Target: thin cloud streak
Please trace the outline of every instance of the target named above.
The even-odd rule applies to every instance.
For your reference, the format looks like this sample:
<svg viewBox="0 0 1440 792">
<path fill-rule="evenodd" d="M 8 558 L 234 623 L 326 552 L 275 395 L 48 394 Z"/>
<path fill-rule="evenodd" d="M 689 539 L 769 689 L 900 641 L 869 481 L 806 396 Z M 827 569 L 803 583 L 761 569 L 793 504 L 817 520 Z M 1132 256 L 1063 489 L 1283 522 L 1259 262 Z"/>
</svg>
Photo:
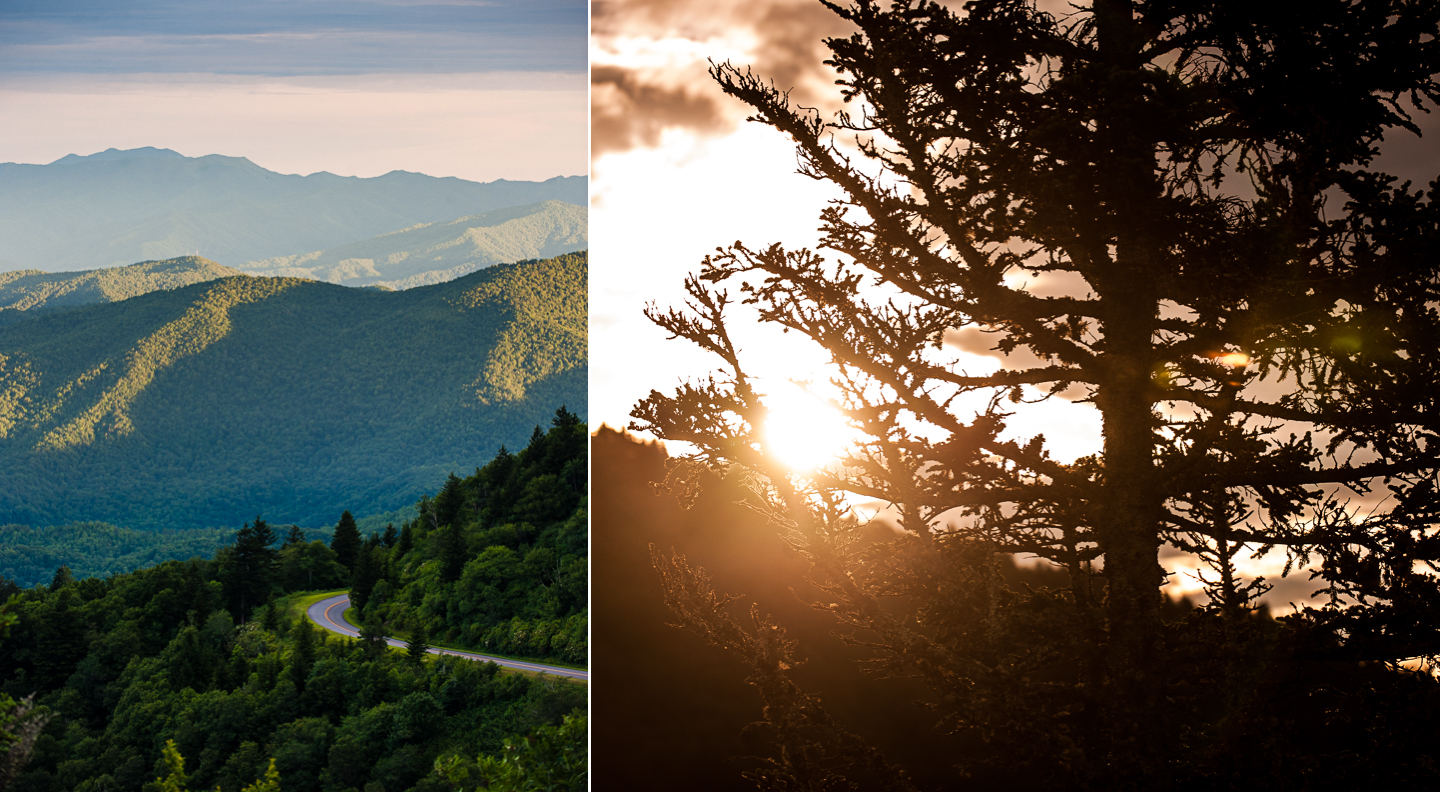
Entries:
<svg viewBox="0 0 1440 792">
<path fill-rule="evenodd" d="M 124 3 L 69 2 L 52 3 L 10 2 L 0 9 L 0 74 L 19 72 L 117 73 L 138 72 L 227 72 L 274 75 L 370 73 L 380 71 L 458 73 L 488 71 L 547 70 L 583 73 L 586 68 L 586 4 L 581 0 L 508 1 L 480 4 L 384 4 L 311 0 L 243 6 L 218 2 L 175 4 L 152 0 Z"/>
</svg>

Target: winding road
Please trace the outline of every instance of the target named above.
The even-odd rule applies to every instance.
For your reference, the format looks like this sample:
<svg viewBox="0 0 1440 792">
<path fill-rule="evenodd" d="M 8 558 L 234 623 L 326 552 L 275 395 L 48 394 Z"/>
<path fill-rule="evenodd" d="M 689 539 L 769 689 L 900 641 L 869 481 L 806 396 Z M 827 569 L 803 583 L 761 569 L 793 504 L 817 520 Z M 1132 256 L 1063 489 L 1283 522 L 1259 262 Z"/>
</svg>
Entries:
<svg viewBox="0 0 1440 792">
<path fill-rule="evenodd" d="M 449 655 L 477 661 L 491 661 L 503 667 L 517 670 L 538 672 L 580 680 L 588 683 L 588 671 L 514 660 L 474 653 L 431 646 L 427 651 L 432 654 Z M 332 632 L 351 637 L 359 637 L 358 631 L 343 619 L 343 613 L 349 606 L 349 594 L 341 594 L 318 601 L 308 607 L 307 616 L 319 626 Z M 398 647 L 406 647 L 406 642 L 392 638 L 385 638 L 388 645 Z"/>
</svg>

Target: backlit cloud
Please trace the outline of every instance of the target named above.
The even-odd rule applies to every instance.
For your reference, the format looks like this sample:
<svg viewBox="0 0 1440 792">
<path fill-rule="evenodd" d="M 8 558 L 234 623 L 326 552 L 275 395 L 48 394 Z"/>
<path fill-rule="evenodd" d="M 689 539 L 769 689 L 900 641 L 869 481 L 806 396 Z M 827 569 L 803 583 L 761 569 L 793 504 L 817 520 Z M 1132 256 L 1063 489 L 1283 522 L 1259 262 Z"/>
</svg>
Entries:
<svg viewBox="0 0 1440 792">
<path fill-rule="evenodd" d="M 744 108 L 721 93 L 707 74 L 707 59 L 748 67 L 790 93 L 795 102 L 811 106 L 833 103 L 833 72 L 820 64 L 828 53 L 823 38 L 848 35 L 850 26 L 819 3 L 808 0 L 775 0 L 742 4 L 718 4 L 694 0 L 598 0 L 592 6 L 592 118 L 592 148 L 595 156 L 642 146 L 654 146 L 665 129 L 678 128 L 706 135 L 727 134 L 745 115 Z M 676 46 L 677 42 L 694 44 L 688 48 Z"/>
</svg>

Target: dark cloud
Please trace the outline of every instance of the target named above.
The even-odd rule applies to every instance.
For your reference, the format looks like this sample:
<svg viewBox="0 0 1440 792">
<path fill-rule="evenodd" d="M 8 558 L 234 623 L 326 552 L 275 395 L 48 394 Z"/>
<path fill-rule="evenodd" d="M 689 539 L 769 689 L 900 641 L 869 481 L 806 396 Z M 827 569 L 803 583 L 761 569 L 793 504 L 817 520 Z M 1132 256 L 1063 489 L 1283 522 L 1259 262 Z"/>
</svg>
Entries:
<svg viewBox="0 0 1440 792">
<path fill-rule="evenodd" d="M 670 73 L 655 73 L 613 66 L 594 65 L 591 72 L 592 88 L 591 135 L 593 155 L 657 145 L 665 128 L 679 127 L 722 133 L 732 129 L 738 114 L 722 108 L 723 97 L 713 90 L 704 71 L 697 67 L 693 79 L 680 84 L 670 84 L 677 75 Z"/>
<path fill-rule="evenodd" d="M 698 42 L 748 39 L 754 42 L 747 62 L 734 64 L 773 81 L 780 89 L 790 90 L 792 100 L 801 105 L 833 109 L 837 100 L 831 85 L 834 75 L 821 64 L 829 52 L 823 42 L 825 38 L 848 35 L 852 28 L 815 0 L 773 0 L 741 4 L 718 4 L 701 0 L 597 0 L 592 6 L 592 33 L 603 50 L 607 40 L 623 37 L 688 40 Z M 710 134 L 727 134 L 744 115 L 744 107 L 722 95 L 706 73 L 703 61 L 689 68 L 669 70 L 644 69 L 597 63 L 592 69 L 592 148 L 595 155 L 655 144 L 666 128 L 683 128 Z"/>
</svg>

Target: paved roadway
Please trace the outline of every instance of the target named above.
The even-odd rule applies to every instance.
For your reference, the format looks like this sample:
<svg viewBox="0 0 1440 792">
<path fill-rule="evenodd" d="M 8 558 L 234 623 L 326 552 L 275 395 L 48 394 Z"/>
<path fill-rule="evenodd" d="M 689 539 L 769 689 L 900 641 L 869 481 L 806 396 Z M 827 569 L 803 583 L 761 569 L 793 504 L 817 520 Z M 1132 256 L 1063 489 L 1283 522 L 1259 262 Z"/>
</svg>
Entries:
<svg viewBox="0 0 1440 792">
<path fill-rule="evenodd" d="M 356 638 L 360 633 L 343 619 L 343 613 L 349 606 L 349 594 L 341 594 L 318 601 L 308 608 L 307 615 L 314 622 L 329 631 Z M 507 668 L 544 673 L 577 679 L 588 683 L 588 671 L 514 660 L 443 648 L 430 647 L 428 653 L 455 656 L 478 661 L 490 661 Z M 390 646 L 405 647 L 407 642 L 388 637 L 386 641 Z"/>
</svg>

